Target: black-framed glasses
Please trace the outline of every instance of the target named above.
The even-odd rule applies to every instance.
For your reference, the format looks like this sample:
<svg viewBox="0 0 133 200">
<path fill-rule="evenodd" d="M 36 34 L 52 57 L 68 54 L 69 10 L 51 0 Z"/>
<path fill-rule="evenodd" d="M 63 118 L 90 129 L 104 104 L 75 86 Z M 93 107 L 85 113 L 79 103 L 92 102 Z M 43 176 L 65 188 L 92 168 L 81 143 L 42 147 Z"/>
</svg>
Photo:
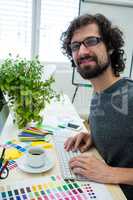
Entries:
<svg viewBox="0 0 133 200">
<path fill-rule="evenodd" d="M 72 42 L 70 45 L 71 51 L 74 52 L 78 51 L 80 48 L 81 44 L 83 44 L 86 48 L 97 45 L 99 43 L 103 40 L 102 39 L 101 37 L 90 36 L 92 37 L 88 37 L 83 40 L 84 41 L 78 42 Z"/>
</svg>

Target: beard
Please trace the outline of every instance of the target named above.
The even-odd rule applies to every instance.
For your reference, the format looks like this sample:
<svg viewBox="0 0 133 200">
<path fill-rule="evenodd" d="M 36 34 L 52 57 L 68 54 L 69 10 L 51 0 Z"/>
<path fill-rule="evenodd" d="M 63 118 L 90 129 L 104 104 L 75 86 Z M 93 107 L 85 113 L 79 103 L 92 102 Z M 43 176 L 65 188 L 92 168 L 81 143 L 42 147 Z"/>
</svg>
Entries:
<svg viewBox="0 0 133 200">
<path fill-rule="evenodd" d="M 95 56 L 89 56 L 88 55 L 80 57 L 80 59 L 78 59 L 76 67 L 77 67 L 77 70 L 81 76 L 85 79 L 90 79 L 95 78 L 99 76 L 104 73 L 109 66 L 111 62 L 110 63 L 110 59 L 109 56 L 108 56 L 106 61 L 102 63 L 98 63 L 98 61 L 97 56 L 93 55 Z M 87 65 L 83 67 L 80 67 L 80 63 L 84 60 L 87 59 L 88 59 L 92 61 L 95 61 L 96 65 L 95 66 Z"/>
</svg>

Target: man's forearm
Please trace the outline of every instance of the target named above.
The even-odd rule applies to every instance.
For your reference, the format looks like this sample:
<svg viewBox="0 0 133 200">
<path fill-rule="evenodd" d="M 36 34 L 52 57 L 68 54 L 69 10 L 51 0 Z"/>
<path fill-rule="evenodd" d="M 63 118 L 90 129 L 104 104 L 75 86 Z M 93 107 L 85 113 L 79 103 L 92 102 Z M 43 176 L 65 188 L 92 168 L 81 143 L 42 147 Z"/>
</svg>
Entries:
<svg viewBox="0 0 133 200">
<path fill-rule="evenodd" d="M 110 172 L 109 177 L 111 181 L 109 182 L 116 184 L 124 184 L 133 185 L 133 168 L 126 168 L 114 167 L 110 167 Z"/>
</svg>

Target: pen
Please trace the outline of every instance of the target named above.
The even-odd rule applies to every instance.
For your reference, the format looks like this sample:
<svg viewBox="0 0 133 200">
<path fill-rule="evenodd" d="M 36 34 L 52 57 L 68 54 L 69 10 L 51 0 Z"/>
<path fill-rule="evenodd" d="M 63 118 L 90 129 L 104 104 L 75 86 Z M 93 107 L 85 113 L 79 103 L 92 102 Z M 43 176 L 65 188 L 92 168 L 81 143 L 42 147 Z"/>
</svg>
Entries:
<svg viewBox="0 0 133 200">
<path fill-rule="evenodd" d="M 45 132 L 46 130 L 47 134 L 52 135 L 53 135 L 53 131 L 46 128 L 42 130 Z"/>
<path fill-rule="evenodd" d="M 59 128 L 66 128 L 66 126 L 62 125 L 58 125 Z"/>
<path fill-rule="evenodd" d="M 36 131 L 25 129 L 24 128 L 24 132 L 35 134 L 41 134 L 43 135 L 48 133 L 45 132 L 45 133 L 42 134 L 41 131 L 40 133 Z"/>
<path fill-rule="evenodd" d="M 6 148 L 3 148 L 2 155 L 1 153 L 1 158 L 0 159 L 3 159 L 5 152 Z"/>
<path fill-rule="evenodd" d="M 33 127 L 29 127 L 31 128 L 28 128 L 28 130 L 36 131 L 40 133 L 40 132 L 43 133 L 48 133 L 46 131 L 42 131 L 41 129 Z"/>
<path fill-rule="evenodd" d="M 43 135 L 48 134 L 52 135 L 52 131 L 47 130 L 43 131 L 38 132 L 40 131 L 35 131 L 28 129 L 24 130 L 25 132 L 35 134 L 42 134 Z"/>
<path fill-rule="evenodd" d="M 0 159 L 0 168 L 1 168 L 4 158 L 3 159 L 5 152 L 6 148 L 3 148 L 3 149 Z"/>
<path fill-rule="evenodd" d="M 45 134 L 46 135 L 32 133 L 30 132 L 25 132 L 27 131 L 19 133 L 18 137 L 19 136 L 22 137 L 20 136 L 31 137 L 45 137 L 47 135 Z"/>
</svg>

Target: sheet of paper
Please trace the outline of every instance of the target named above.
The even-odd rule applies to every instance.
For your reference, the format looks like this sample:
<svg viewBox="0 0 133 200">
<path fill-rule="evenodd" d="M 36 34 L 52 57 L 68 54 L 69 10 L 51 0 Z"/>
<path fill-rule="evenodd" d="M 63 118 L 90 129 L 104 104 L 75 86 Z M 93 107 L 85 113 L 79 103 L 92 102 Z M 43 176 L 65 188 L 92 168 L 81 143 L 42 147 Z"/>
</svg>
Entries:
<svg viewBox="0 0 133 200">
<path fill-rule="evenodd" d="M 93 200 L 113 200 L 111 196 L 106 187 L 102 184 L 95 183 L 89 182 L 74 182 L 68 181 L 70 182 L 66 182 L 59 176 L 53 176 L 49 177 L 41 178 L 36 178 L 32 180 L 31 179 L 19 182 L 13 183 L 4 187 L 0 187 L 0 199 L 7 199 L 11 198 L 16 199 L 53 199 L 57 200 L 59 199 L 66 200 L 64 199 Z"/>
</svg>

